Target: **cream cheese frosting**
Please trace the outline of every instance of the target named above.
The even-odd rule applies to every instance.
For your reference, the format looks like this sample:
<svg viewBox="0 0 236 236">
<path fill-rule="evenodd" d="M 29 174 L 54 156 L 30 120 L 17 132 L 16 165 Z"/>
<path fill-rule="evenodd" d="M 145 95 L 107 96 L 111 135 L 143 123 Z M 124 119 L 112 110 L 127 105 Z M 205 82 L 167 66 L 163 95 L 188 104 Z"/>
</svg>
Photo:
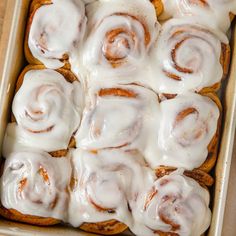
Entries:
<svg viewBox="0 0 236 236">
<path fill-rule="evenodd" d="M 96 152 L 91 152 L 80 149 L 71 149 L 68 157 L 54 158 L 43 152 L 22 152 L 12 153 L 6 161 L 1 182 L 1 193 L 2 203 L 4 207 L 17 210 L 23 214 L 60 219 L 77 227 L 86 222 L 98 222 L 115 219 L 128 225 L 133 233 L 137 235 L 148 236 L 162 232 L 177 233 L 181 235 L 200 235 L 209 227 L 211 215 L 209 208 L 209 192 L 194 180 L 183 175 L 183 169 L 179 169 L 169 175 L 157 179 L 153 170 L 147 166 L 143 158 L 137 151 L 103 150 Z"/>
<path fill-rule="evenodd" d="M 141 70 L 144 63 L 147 63 L 147 57 L 153 44 L 156 40 L 160 27 L 155 12 L 154 8 L 150 2 L 146 0 L 139 0 L 135 1 L 135 8 L 132 0 L 110 0 L 112 1 L 101 0 L 89 5 L 86 9 L 88 16 L 88 36 L 85 42 L 82 54 L 82 63 L 88 70 L 91 75 L 89 76 L 96 79 L 102 79 L 109 74 L 110 75 L 127 75 L 134 74 L 136 70 Z"/>
<path fill-rule="evenodd" d="M 12 153 L 5 162 L 3 174 L 1 178 L 1 202 L 4 207 L 10 209 L 14 209 L 24 214 L 45 217 L 51 217 L 56 219 L 65 220 L 67 217 L 68 199 L 69 201 L 68 186 L 70 182 L 71 174 L 71 167 L 69 159 L 65 157 L 59 158 L 54 158 L 47 153 L 34 151 L 25 151 L 23 152 L 18 152 Z"/>
<path fill-rule="evenodd" d="M 134 151 L 110 150 L 103 150 L 96 152 L 90 152 L 79 149 L 71 150 L 72 165 L 74 166 L 73 175 L 74 184 L 70 192 L 69 222 L 76 227 L 85 222 L 98 222 L 115 219 L 125 223 L 130 226 L 133 220 L 128 205 L 129 200 L 134 199 L 137 194 L 142 191 L 143 186 L 149 185 L 156 178 L 154 172 L 146 166 L 141 155 Z"/>
<path fill-rule="evenodd" d="M 79 128 L 83 105 L 83 92 L 80 84 L 77 80 L 71 83 L 66 81 L 63 75 L 55 71 L 48 69 L 41 70 L 31 70 L 26 73 L 24 77 L 23 83 L 15 95 L 12 106 L 12 111 L 17 123 L 10 123 L 7 128 L 3 148 L 3 155 L 6 157 L 11 152 L 20 148 L 25 147 L 40 149 L 49 152 L 67 148 L 72 135 Z"/>
<path fill-rule="evenodd" d="M 98 86 L 90 90 L 90 100 L 84 111 L 83 117 L 80 128 L 75 135 L 76 143 L 77 147 L 89 150 L 95 150 L 107 148 L 137 149 L 144 153 L 146 149 L 149 149 L 155 139 L 153 136 L 155 136 L 158 130 L 159 118 L 159 105 L 158 96 L 152 91 L 140 86 L 135 85 L 131 85 L 111 87 L 107 84 L 107 86 L 100 87 Z"/>
<path fill-rule="evenodd" d="M 200 1 L 182 0 L 163 0 L 165 11 L 163 17 L 175 17 L 160 25 L 153 6 L 149 0 L 52 0 L 52 4 L 41 6 L 34 14 L 29 36 L 28 43 L 33 56 L 49 68 L 56 69 L 64 66 L 63 57 L 69 60 L 72 70 L 81 81 L 68 82 L 59 72 L 50 69 L 32 70 L 26 73 L 22 85 L 16 93 L 12 106 L 12 111 L 16 121 L 8 124 L 3 146 L 3 155 L 6 159 L 4 170 L 0 181 L 2 205 L 8 209 L 14 209 L 25 214 L 58 219 L 77 227 L 84 223 L 92 223 L 110 220 L 117 220 L 127 225 L 134 234 L 142 236 L 152 236 L 164 233 L 192 236 L 202 235 L 209 226 L 211 217 L 209 206 L 210 195 L 208 191 L 194 180 L 185 176 L 182 168 L 190 170 L 197 168 L 206 160 L 208 153 L 208 146 L 217 132 L 220 113 L 218 106 L 209 98 L 195 93 L 207 87 L 212 87 L 221 81 L 223 74 L 221 62 L 222 44 L 229 44 L 225 33 L 230 24 L 229 13 L 236 13 L 235 0 L 212 0 Z M 76 139 L 76 149 L 71 149 L 66 157 L 56 159 L 47 153 L 67 148 L 72 136 Z M 157 179 L 155 169 L 163 165 L 180 168 L 167 176 Z M 159 95 L 163 93 L 174 95 L 174 98 L 161 101 Z"/>
<path fill-rule="evenodd" d="M 135 223 L 131 230 L 138 236 L 153 236 L 165 232 L 183 236 L 196 236 L 200 235 L 206 231 L 210 224 L 211 214 L 209 207 L 209 192 L 192 179 L 187 177 L 182 174 L 182 170 L 178 170 L 168 175 L 156 180 L 153 185 L 144 191 L 137 199 L 133 204 L 130 204 Z"/>
<path fill-rule="evenodd" d="M 211 23 L 218 27 L 225 32 L 229 29 L 230 23 L 230 13 L 236 14 L 236 0 L 203 0 L 205 1 L 197 0 L 198 1 L 192 0 L 162 0 L 164 7 L 164 12 L 160 19 L 165 19 L 173 16 L 176 17 L 193 16 L 197 16 L 201 18 L 204 18 L 204 22 L 207 24 Z"/>
<path fill-rule="evenodd" d="M 159 129 L 158 143 L 159 149 L 162 153 L 161 157 L 155 159 L 155 165 L 163 165 L 179 167 L 183 167 L 189 170 L 199 167 L 206 159 L 208 155 L 208 146 L 215 135 L 217 131 L 220 112 L 218 107 L 210 98 L 196 94 L 187 93 L 183 95 L 178 95 L 176 98 L 164 101 L 160 104 L 161 108 L 160 131 Z"/>
<path fill-rule="evenodd" d="M 83 0 L 52 0 L 52 4 L 43 5 L 34 13 L 32 23 L 30 29 L 28 41 L 28 45 L 33 56 L 40 61 L 47 67 L 52 69 L 56 69 L 64 66 L 64 63 L 60 60 L 65 57 L 71 57 L 78 52 L 80 45 L 84 38 L 86 27 L 87 19 L 85 15 L 85 8 Z"/>
<path fill-rule="evenodd" d="M 201 22 L 197 18 L 191 17 L 186 17 L 179 19 L 172 19 L 163 24 L 161 32 L 157 42 L 156 47 L 153 51 L 153 59 L 151 59 L 153 74 L 149 79 L 150 87 L 159 93 L 179 94 L 189 91 L 199 91 L 204 88 L 213 86 L 221 81 L 223 74 L 222 66 L 220 61 L 222 49 L 222 43 L 227 44 L 229 39 L 221 32 L 207 27 L 197 22 Z"/>
</svg>

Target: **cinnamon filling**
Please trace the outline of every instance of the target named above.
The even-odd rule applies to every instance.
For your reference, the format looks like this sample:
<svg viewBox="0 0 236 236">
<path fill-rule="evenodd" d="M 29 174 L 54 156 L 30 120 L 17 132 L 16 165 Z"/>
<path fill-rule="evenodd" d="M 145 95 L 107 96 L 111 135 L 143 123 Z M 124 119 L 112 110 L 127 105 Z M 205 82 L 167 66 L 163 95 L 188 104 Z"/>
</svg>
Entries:
<svg viewBox="0 0 236 236">
<path fill-rule="evenodd" d="M 114 96 L 125 97 L 129 97 L 136 98 L 137 96 L 138 95 L 134 92 L 133 91 L 119 88 L 109 88 L 107 89 L 101 89 L 99 92 L 99 96 L 103 97 L 106 96 Z"/>
<path fill-rule="evenodd" d="M 176 115 L 176 120 L 174 126 L 175 127 L 188 116 L 192 114 L 197 114 L 195 115 L 199 116 L 199 113 L 195 108 L 191 107 L 189 108 L 188 108 L 178 113 L 177 117 Z"/>
<path fill-rule="evenodd" d="M 115 212 L 115 209 L 103 208 L 105 207 L 99 206 L 97 203 L 96 204 L 90 196 L 88 198 L 90 202 L 98 211 L 102 212 L 106 212 L 112 214 L 116 213 Z"/>
<path fill-rule="evenodd" d="M 190 74 L 194 72 L 193 70 L 186 68 L 184 68 L 178 65 L 177 62 L 176 58 L 176 54 L 178 50 L 182 45 L 185 41 L 189 39 L 189 37 L 187 37 L 185 38 L 176 44 L 175 48 L 173 49 L 172 49 L 171 53 L 171 57 L 174 64 L 174 68 L 178 71 L 184 73 L 188 73 Z"/>
<path fill-rule="evenodd" d="M 125 29 L 119 28 L 112 30 L 106 34 L 106 41 L 102 48 L 103 54 L 110 63 L 115 66 L 117 64 L 121 64 L 122 62 L 127 56 L 125 53 L 122 53 L 117 50 L 114 50 L 114 48 L 118 48 L 117 49 L 120 47 L 124 48 L 127 50 L 126 53 L 129 53 L 131 47 L 130 43 L 135 44 L 136 44 L 135 39 L 135 34 L 134 32 L 130 32 Z M 131 42 L 125 37 L 121 38 L 123 34 L 127 36 L 130 40 L 131 38 Z"/>
<path fill-rule="evenodd" d="M 165 223 L 171 226 L 172 227 L 172 231 L 176 231 L 180 229 L 180 225 L 172 220 L 171 217 L 170 213 L 168 212 L 168 208 L 170 208 L 175 202 L 178 198 L 177 196 L 171 196 L 167 195 L 163 197 L 163 201 L 161 205 L 159 207 L 159 215 L 161 220 Z"/>
<path fill-rule="evenodd" d="M 48 174 L 46 170 L 45 170 L 41 165 L 39 169 L 39 173 L 43 178 L 43 179 L 49 186 L 50 184 L 50 182 Z"/>
<path fill-rule="evenodd" d="M 38 134 L 41 133 L 46 133 L 51 131 L 54 127 L 54 125 L 51 126 L 45 129 L 37 131 L 36 130 L 26 129 L 27 130 L 32 133 Z"/>
<path fill-rule="evenodd" d="M 120 27 L 112 30 L 106 33 L 105 38 L 105 40 L 102 47 L 102 52 L 104 57 L 109 61 L 113 68 L 119 67 L 121 65 L 125 63 L 126 63 L 126 59 L 127 57 L 130 53 L 130 51 L 135 50 L 139 47 L 138 45 L 139 43 L 137 37 L 137 33 L 134 31 L 130 31 L 128 27 L 128 29 Z M 126 13 L 117 13 L 113 15 L 110 16 L 122 16 L 131 18 L 131 19 L 140 23 L 143 29 L 144 33 L 144 39 L 145 47 L 147 47 L 151 40 L 151 37 L 146 25 L 136 17 L 128 14 Z"/>
<path fill-rule="evenodd" d="M 207 0 L 189 0 L 190 3 L 196 5 L 200 6 L 201 7 L 208 7 L 209 5 L 207 2 Z"/>
<path fill-rule="evenodd" d="M 150 204 L 152 200 L 157 194 L 158 193 L 157 188 L 156 190 L 153 186 L 153 188 L 147 196 L 146 199 L 144 207 L 144 210 L 146 210 Z"/>
<path fill-rule="evenodd" d="M 25 179 L 22 179 L 19 183 L 18 191 L 21 193 L 26 185 L 27 183 L 27 178 L 23 178 Z"/>
</svg>

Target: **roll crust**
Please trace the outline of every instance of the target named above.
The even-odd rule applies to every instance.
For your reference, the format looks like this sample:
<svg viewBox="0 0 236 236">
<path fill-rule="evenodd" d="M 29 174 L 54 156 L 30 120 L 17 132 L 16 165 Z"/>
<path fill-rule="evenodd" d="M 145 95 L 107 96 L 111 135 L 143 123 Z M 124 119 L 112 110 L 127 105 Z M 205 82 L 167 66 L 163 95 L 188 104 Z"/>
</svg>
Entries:
<svg viewBox="0 0 236 236">
<path fill-rule="evenodd" d="M 121 233 L 125 231 L 128 227 L 124 224 L 118 221 L 114 220 L 111 220 L 102 222 L 94 223 L 85 223 L 80 226 L 80 229 L 87 232 L 99 234 L 106 235 L 113 235 Z"/>
<path fill-rule="evenodd" d="M 222 66 L 223 73 L 222 80 L 226 79 L 228 74 L 230 62 L 231 56 L 231 49 L 229 44 L 223 44 L 222 42 L 221 47 L 221 51 L 220 62 Z M 222 87 L 221 86 L 222 81 L 220 81 L 220 82 L 213 85 L 212 86 L 203 88 L 199 93 L 201 94 L 215 92 L 220 91 L 218 90 Z"/>
<path fill-rule="evenodd" d="M 163 13 L 164 9 L 164 8 L 163 4 L 161 0 L 151 0 L 151 2 L 154 6 L 156 11 L 157 16 L 159 16 Z"/>
<path fill-rule="evenodd" d="M 214 179 L 207 173 L 199 169 L 196 169 L 192 171 L 185 170 L 184 173 L 184 175 L 193 179 L 197 181 L 201 186 L 206 187 L 211 187 L 214 183 Z M 163 176 L 171 174 L 171 173 L 177 169 L 177 168 L 166 166 L 161 166 L 156 169 L 156 176 L 159 178 L 163 177 Z"/>
<path fill-rule="evenodd" d="M 62 221 L 52 218 L 47 218 L 35 216 L 27 215 L 21 213 L 16 210 L 12 209 L 7 209 L 1 205 L 0 208 L 0 215 L 7 219 L 14 221 L 31 224 L 31 225 L 44 226 L 49 226 L 58 224 Z"/>
<path fill-rule="evenodd" d="M 211 141 L 208 146 L 208 155 L 206 160 L 205 161 L 198 169 L 205 172 L 210 172 L 215 165 L 217 160 L 219 143 L 220 141 L 220 135 L 222 120 L 222 114 L 223 110 L 221 102 L 217 95 L 214 93 L 202 93 L 202 95 L 210 98 L 218 107 L 220 112 L 220 116 L 218 120 L 217 129 L 217 130 Z"/>
</svg>

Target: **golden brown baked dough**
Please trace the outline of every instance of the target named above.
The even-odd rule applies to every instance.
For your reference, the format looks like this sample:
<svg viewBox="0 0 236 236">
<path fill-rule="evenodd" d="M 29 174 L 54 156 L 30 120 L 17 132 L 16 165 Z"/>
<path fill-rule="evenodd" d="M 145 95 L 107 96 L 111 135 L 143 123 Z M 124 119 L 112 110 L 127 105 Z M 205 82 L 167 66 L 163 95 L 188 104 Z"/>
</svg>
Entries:
<svg viewBox="0 0 236 236">
<path fill-rule="evenodd" d="M 31 225 L 46 226 L 55 225 L 60 223 L 61 221 L 56 219 L 50 218 L 39 217 L 37 216 L 25 215 L 21 213 L 16 210 L 12 209 L 8 209 L 4 208 L 1 204 L 0 209 L 0 215 L 7 219 L 14 221 L 31 224 Z"/>
<path fill-rule="evenodd" d="M 208 156 L 206 160 L 198 169 L 206 172 L 210 172 L 215 165 L 215 164 L 217 160 L 218 152 L 218 148 L 220 140 L 220 135 L 222 120 L 222 114 L 223 110 L 221 102 L 217 95 L 214 93 L 202 93 L 203 96 L 206 96 L 213 100 L 218 107 L 220 112 L 220 116 L 218 120 L 217 130 L 214 136 L 208 146 Z"/>
<path fill-rule="evenodd" d="M 151 0 L 151 2 L 154 6 L 156 11 L 157 16 L 160 16 L 162 13 L 164 9 L 164 8 L 163 4 L 161 0 Z"/>
<path fill-rule="evenodd" d="M 94 223 L 85 223 L 80 226 L 80 229 L 84 230 L 84 231 L 98 234 L 105 235 L 113 235 L 118 234 L 124 232 L 127 228 L 128 227 L 124 224 L 115 220 L 109 220 L 109 221 Z"/>
<path fill-rule="evenodd" d="M 185 170 L 184 173 L 184 175 L 196 180 L 199 184 L 205 187 L 209 187 L 213 185 L 214 183 L 214 179 L 207 173 L 201 170 L 197 169 L 196 169 L 192 171 Z M 177 168 L 165 166 L 161 166 L 156 169 L 156 176 L 159 178 L 164 177 L 162 176 L 168 175 L 177 169 Z"/>
<path fill-rule="evenodd" d="M 223 75 L 222 80 L 227 78 L 230 63 L 231 55 L 231 49 L 229 44 L 223 44 L 222 42 L 221 47 L 221 53 L 220 62 L 222 66 L 223 71 Z M 220 88 L 221 86 L 221 82 L 219 82 L 210 87 L 206 87 L 202 89 L 199 93 L 204 93 L 217 92 Z"/>
</svg>

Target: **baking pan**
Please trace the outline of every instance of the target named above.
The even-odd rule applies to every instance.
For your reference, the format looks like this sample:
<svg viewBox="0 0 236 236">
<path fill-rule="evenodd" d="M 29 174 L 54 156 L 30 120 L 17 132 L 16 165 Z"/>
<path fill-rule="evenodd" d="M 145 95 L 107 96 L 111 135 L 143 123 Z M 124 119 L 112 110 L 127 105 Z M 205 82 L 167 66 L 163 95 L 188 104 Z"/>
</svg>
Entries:
<svg viewBox="0 0 236 236">
<path fill-rule="evenodd" d="M 0 56 L 0 107 L 0 152 L 5 131 L 9 116 L 16 80 L 20 72 L 25 65 L 25 61 L 23 51 L 23 47 L 24 33 L 30 0 L 7 0 L 6 12 L 5 13 L 6 17 L 4 23 L 0 48 L 1 53 Z M 221 95 L 222 97 L 224 108 L 224 119 L 222 131 L 222 135 L 219 155 L 217 165 L 215 170 L 216 180 L 212 203 L 213 216 L 211 226 L 208 235 L 211 236 L 220 236 L 222 232 L 222 228 L 228 183 L 233 145 L 233 140 L 235 131 L 236 119 L 236 48 L 234 51 L 234 47 L 236 36 L 236 31 L 233 29 L 232 38 L 232 58 L 229 76 L 225 82 L 226 84 L 225 88 Z M 39 227 L 18 223 L 11 222 L 0 218 L 0 234 L 9 235 L 18 235 L 22 236 L 33 235 L 65 235 L 69 236 L 78 235 L 92 236 L 94 234 L 85 233 L 67 226 Z M 121 235 L 130 235 L 125 233 L 124 233 Z"/>
</svg>

